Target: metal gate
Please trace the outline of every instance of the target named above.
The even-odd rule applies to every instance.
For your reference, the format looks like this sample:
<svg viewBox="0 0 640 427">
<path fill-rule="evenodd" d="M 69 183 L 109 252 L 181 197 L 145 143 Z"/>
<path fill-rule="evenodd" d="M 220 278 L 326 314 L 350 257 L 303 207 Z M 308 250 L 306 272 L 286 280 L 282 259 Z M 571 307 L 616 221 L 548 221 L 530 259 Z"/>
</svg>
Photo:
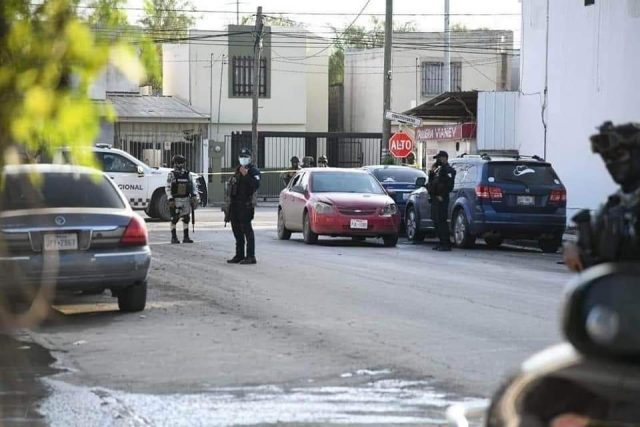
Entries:
<svg viewBox="0 0 640 427">
<path fill-rule="evenodd" d="M 382 135 L 378 133 L 307 132 L 260 132 L 258 139 L 258 166 L 263 173 L 262 182 L 258 194 L 261 199 L 277 198 L 284 185 L 280 172 L 289 168 L 291 157 L 296 156 L 302 161 L 303 157 L 310 156 L 317 160 L 319 156 L 324 155 L 328 157 L 330 167 L 354 168 L 381 163 L 383 152 L 386 148 L 381 142 Z M 225 155 L 223 159 L 223 171 L 232 172 L 237 164 L 237 159 L 241 148 L 251 148 L 251 132 L 238 132 L 225 136 Z"/>
</svg>

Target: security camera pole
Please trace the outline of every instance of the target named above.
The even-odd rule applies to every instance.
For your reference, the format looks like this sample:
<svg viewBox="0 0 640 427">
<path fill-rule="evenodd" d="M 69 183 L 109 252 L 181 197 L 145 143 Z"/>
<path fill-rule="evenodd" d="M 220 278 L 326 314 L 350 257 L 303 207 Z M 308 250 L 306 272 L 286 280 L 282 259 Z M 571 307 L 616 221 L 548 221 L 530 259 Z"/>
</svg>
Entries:
<svg viewBox="0 0 640 427">
<path fill-rule="evenodd" d="M 253 88 L 253 102 L 252 108 L 253 112 L 252 117 L 252 154 L 254 164 L 258 165 L 258 133 L 257 129 L 258 121 L 258 107 L 260 87 L 260 69 L 261 55 L 263 44 L 263 23 L 262 8 L 260 5 L 257 9 L 255 28 L 254 61 L 253 80 L 252 84 Z"/>
<path fill-rule="evenodd" d="M 391 70 L 391 56 L 392 42 L 393 24 L 392 20 L 393 12 L 393 0 L 386 0 L 385 29 L 384 52 L 384 78 L 383 95 L 383 117 L 382 140 L 382 144 L 386 145 L 390 139 L 391 125 L 391 121 L 384 118 L 384 114 L 391 109 Z"/>
</svg>

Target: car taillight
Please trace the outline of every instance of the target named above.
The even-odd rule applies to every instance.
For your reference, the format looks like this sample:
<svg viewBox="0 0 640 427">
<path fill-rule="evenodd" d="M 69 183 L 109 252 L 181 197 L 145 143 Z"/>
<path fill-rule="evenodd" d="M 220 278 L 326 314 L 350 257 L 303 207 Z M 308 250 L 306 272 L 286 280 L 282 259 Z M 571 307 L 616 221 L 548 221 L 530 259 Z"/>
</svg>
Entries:
<svg viewBox="0 0 640 427">
<path fill-rule="evenodd" d="M 147 244 L 148 240 L 148 234 L 146 225 L 143 219 L 138 216 L 134 214 L 125 230 L 120 242 L 121 245 L 126 246 L 143 246 Z"/>
<path fill-rule="evenodd" d="M 566 202 L 567 198 L 566 190 L 562 189 L 560 190 L 552 190 L 549 198 L 549 202 L 554 203 L 559 203 Z"/>
<path fill-rule="evenodd" d="M 502 190 L 498 187 L 486 186 L 476 186 L 476 197 L 480 199 L 495 200 L 502 200 L 503 196 Z"/>
</svg>

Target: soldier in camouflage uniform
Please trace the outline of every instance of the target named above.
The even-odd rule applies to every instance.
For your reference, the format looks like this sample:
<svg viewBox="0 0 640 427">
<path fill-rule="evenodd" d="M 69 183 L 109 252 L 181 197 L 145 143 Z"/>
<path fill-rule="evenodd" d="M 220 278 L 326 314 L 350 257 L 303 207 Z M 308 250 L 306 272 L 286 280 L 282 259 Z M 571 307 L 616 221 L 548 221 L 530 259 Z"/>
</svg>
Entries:
<svg viewBox="0 0 640 427">
<path fill-rule="evenodd" d="M 183 222 L 183 243 L 193 243 L 189 235 L 189 224 L 192 211 L 195 210 L 199 202 L 198 188 L 197 184 L 191 176 L 190 172 L 186 168 L 186 159 L 181 155 L 175 155 L 172 159 L 172 164 L 174 168 L 168 175 L 165 190 L 168 200 L 171 218 L 171 244 L 179 244 L 176 227 L 181 218 Z"/>
<path fill-rule="evenodd" d="M 591 137 L 592 150 L 601 155 L 611 176 L 620 186 L 620 190 L 609 197 L 607 202 L 598 212 L 593 220 L 589 211 L 581 211 L 573 219 L 578 228 L 578 243 L 565 246 L 564 261 L 571 270 L 578 271 L 600 263 L 619 261 L 640 262 L 640 124 L 629 124 L 614 126 L 610 121 L 600 126 L 599 133 Z"/>
</svg>

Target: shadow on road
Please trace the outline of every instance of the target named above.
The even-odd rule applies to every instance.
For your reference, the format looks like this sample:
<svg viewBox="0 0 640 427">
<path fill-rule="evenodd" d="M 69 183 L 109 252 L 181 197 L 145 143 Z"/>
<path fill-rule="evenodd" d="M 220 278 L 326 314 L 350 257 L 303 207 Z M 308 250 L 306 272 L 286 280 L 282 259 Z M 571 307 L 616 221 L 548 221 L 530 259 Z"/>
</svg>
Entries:
<svg viewBox="0 0 640 427">
<path fill-rule="evenodd" d="M 45 426 L 44 418 L 36 411 L 39 401 L 48 395 L 47 390 L 38 379 L 58 372 L 50 366 L 55 361 L 48 351 L 36 344 L 22 342 L 10 336 L 0 335 L 0 385 L 0 425 L 5 426 L 23 425 L 36 426 Z"/>
</svg>

